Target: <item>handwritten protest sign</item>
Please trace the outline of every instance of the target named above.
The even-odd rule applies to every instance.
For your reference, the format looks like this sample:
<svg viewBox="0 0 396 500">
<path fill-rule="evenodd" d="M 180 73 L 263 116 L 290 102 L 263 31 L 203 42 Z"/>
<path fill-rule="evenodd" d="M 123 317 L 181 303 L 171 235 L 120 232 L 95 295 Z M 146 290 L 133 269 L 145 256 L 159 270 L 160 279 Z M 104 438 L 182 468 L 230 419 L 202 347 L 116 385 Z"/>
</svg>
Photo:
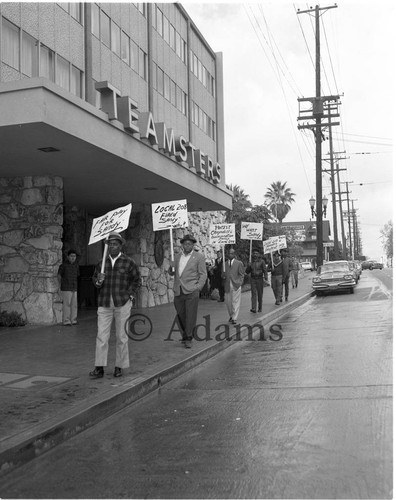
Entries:
<svg viewBox="0 0 396 500">
<path fill-rule="evenodd" d="M 177 201 L 165 202 L 154 204 L 152 204 L 153 231 L 156 231 L 175 228 L 183 228 L 188 227 L 188 219 L 187 200 L 179 200 Z"/>
<path fill-rule="evenodd" d="M 263 253 L 266 254 L 274 252 L 278 250 L 278 238 L 276 237 L 274 238 L 269 238 L 268 240 L 264 240 L 263 243 Z"/>
<path fill-rule="evenodd" d="M 270 238 L 264 241 L 263 242 L 263 250 L 264 254 L 269 253 L 275 252 L 283 248 L 287 248 L 286 236 L 285 235 L 281 235 L 281 236 L 270 237 Z"/>
<path fill-rule="evenodd" d="M 121 232 L 128 228 L 130 215 L 132 208 L 132 204 L 130 204 L 109 212 L 102 216 L 94 219 L 89 240 L 89 245 L 97 242 L 107 237 L 109 233 L 114 231 Z"/>
<path fill-rule="evenodd" d="M 210 224 L 210 240 L 211 244 L 223 245 L 228 244 L 235 244 L 235 223 L 227 223 L 223 224 Z"/>
<path fill-rule="evenodd" d="M 241 239 L 254 240 L 262 240 L 263 232 L 263 223 L 241 222 Z"/>
</svg>

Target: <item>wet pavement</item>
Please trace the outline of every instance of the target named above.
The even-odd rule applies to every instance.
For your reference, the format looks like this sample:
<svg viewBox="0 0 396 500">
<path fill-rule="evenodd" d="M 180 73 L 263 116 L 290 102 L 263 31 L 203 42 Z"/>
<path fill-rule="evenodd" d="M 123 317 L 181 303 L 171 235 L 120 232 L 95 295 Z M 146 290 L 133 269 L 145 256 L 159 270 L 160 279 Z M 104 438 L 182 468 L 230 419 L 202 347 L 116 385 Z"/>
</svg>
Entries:
<svg viewBox="0 0 396 500">
<path fill-rule="evenodd" d="M 227 349 L 119 412 L 7 475 L 0 491 L 0 495 L 12 498 L 359 498 L 392 498 L 392 293 L 371 274 L 364 274 L 353 295 L 348 293 L 308 299 L 297 308 L 283 310 L 284 314 L 272 323 L 273 341 L 267 328 L 266 341 L 257 342 L 242 341 Z"/>
<path fill-rule="evenodd" d="M 136 339 L 129 342 L 131 366 L 121 378 L 115 379 L 113 375 L 115 348 L 115 334 L 111 336 L 108 364 L 103 380 L 91 380 L 87 373 L 93 368 L 96 333 L 96 310 L 80 311 L 78 326 L 68 327 L 60 325 L 46 326 L 29 326 L 17 328 L 4 328 L 0 329 L 1 355 L 0 391 L 1 396 L 0 421 L 0 472 L 5 473 L 12 468 L 28 461 L 83 430 L 97 423 L 228 347 L 232 342 L 215 340 L 216 334 L 228 327 L 228 316 L 225 304 L 209 299 L 200 301 L 198 316 L 200 342 L 195 341 L 192 349 L 185 349 L 179 341 L 180 336 L 174 323 L 175 314 L 173 303 L 142 310 L 135 310 L 135 321 L 131 336 Z M 239 324 L 252 325 L 259 322 L 263 325 L 310 299 L 312 272 L 300 280 L 298 289 L 291 289 L 288 303 L 275 307 L 272 289 L 264 288 L 263 314 L 250 313 L 250 292 L 243 293 Z M 230 330 L 231 335 L 237 331 Z"/>
</svg>

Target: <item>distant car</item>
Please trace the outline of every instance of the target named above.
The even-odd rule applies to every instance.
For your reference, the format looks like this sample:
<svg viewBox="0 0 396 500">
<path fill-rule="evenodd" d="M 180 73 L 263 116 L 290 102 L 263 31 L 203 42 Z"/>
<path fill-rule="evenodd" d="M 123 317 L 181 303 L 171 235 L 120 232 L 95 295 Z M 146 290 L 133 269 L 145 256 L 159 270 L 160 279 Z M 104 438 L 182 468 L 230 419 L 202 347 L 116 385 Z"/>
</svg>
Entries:
<svg viewBox="0 0 396 500">
<path fill-rule="evenodd" d="M 313 266 L 311 262 L 301 262 L 300 264 L 302 269 L 304 270 L 308 270 L 313 271 Z"/>
<path fill-rule="evenodd" d="M 356 280 L 353 273 L 350 268 L 348 261 L 330 261 L 332 262 L 327 262 L 318 268 L 316 275 L 312 278 L 312 287 L 318 296 L 329 292 L 344 290 L 349 290 L 350 293 L 354 293 L 354 289 L 356 285 Z"/>
<path fill-rule="evenodd" d="M 383 268 L 383 264 L 379 262 L 377 262 L 373 261 L 375 262 L 371 262 L 371 264 L 369 268 L 371 270 L 375 269 L 379 269 L 382 270 Z"/>
<path fill-rule="evenodd" d="M 363 261 L 362 264 L 362 270 L 369 269 L 370 269 L 370 268 L 374 261 L 369 260 L 367 261 Z"/>
</svg>

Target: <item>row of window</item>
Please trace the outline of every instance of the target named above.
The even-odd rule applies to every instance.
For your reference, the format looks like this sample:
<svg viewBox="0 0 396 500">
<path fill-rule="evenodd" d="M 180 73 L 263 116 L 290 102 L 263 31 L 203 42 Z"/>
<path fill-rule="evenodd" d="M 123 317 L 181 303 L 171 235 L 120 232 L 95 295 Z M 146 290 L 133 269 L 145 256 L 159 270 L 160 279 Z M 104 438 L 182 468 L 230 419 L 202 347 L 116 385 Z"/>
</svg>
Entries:
<svg viewBox="0 0 396 500">
<path fill-rule="evenodd" d="M 190 51 L 190 67 L 192 72 L 210 93 L 213 96 L 215 96 L 215 79 L 192 51 Z"/>
<path fill-rule="evenodd" d="M 192 122 L 196 125 L 210 137 L 214 140 L 216 140 L 216 129 L 215 122 L 194 102 L 192 104 Z"/>
<path fill-rule="evenodd" d="M 166 99 L 182 113 L 187 116 L 187 95 L 165 72 L 158 66 L 154 62 L 153 73 L 153 88 L 161 95 Z"/>
<path fill-rule="evenodd" d="M 152 23 L 154 27 L 158 33 L 184 63 L 186 63 L 187 59 L 187 45 L 185 41 L 166 17 L 157 5 L 153 10 L 153 16 Z"/>
<path fill-rule="evenodd" d="M 97 4 L 92 4 L 91 31 L 101 42 L 109 48 L 144 79 L 147 80 L 147 54 L 113 21 L 110 18 Z"/>
<path fill-rule="evenodd" d="M 68 61 L 54 52 L 34 38 L 4 18 L 3 17 L 2 22 L 1 57 L 3 62 L 28 77 L 44 77 L 54 82 L 61 87 L 79 97 L 83 97 L 82 92 L 82 83 L 83 73 Z"/>
</svg>

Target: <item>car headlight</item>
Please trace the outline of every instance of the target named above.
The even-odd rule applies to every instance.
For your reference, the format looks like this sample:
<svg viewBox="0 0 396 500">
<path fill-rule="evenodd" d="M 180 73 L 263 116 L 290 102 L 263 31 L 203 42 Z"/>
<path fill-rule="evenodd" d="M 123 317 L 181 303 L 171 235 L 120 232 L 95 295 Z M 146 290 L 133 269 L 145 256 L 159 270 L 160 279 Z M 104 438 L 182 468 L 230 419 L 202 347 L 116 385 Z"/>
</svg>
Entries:
<svg viewBox="0 0 396 500">
<path fill-rule="evenodd" d="M 344 279 L 347 280 L 353 280 L 353 276 L 349 275 L 344 275 Z"/>
<path fill-rule="evenodd" d="M 315 283 L 317 283 L 321 282 L 321 278 L 319 277 L 314 277 L 312 281 Z"/>
</svg>

